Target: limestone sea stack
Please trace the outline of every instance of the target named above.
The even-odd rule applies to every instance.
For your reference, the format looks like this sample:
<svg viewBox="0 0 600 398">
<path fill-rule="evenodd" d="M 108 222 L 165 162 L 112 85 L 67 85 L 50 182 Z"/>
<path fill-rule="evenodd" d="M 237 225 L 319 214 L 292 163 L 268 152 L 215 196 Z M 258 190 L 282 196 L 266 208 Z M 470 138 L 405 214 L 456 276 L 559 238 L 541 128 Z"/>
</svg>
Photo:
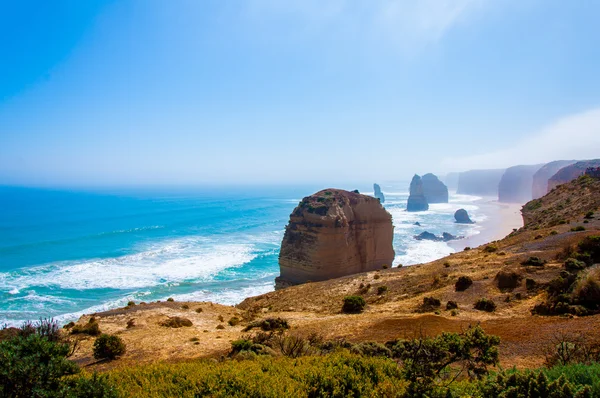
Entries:
<svg viewBox="0 0 600 398">
<path fill-rule="evenodd" d="M 470 218 L 467 211 L 466 210 L 461 208 L 456 211 L 454 215 L 455 221 L 456 223 L 467 224 L 472 224 L 474 223 Z"/>
<path fill-rule="evenodd" d="M 414 175 L 410 185 L 410 193 L 407 204 L 407 211 L 412 212 L 421 211 L 425 211 L 429 209 L 428 203 L 424 195 L 422 179 L 419 175 Z"/>
<path fill-rule="evenodd" d="M 393 237 L 392 217 L 376 198 L 338 189 L 326 189 L 304 198 L 292 212 L 283 239 L 279 256 L 280 276 L 276 278 L 275 288 L 278 289 L 311 281 L 320 281 L 357 273 L 381 269 L 385 266 L 391 267 L 395 254 L 392 243 Z"/>
<path fill-rule="evenodd" d="M 428 204 L 437 203 L 448 203 L 448 189 L 446 185 L 435 175 L 431 173 L 426 173 L 422 178 L 423 189 L 424 195 Z"/>
<path fill-rule="evenodd" d="M 374 183 L 374 197 L 380 200 L 380 203 L 385 203 L 385 197 L 380 187 L 377 183 Z"/>
</svg>

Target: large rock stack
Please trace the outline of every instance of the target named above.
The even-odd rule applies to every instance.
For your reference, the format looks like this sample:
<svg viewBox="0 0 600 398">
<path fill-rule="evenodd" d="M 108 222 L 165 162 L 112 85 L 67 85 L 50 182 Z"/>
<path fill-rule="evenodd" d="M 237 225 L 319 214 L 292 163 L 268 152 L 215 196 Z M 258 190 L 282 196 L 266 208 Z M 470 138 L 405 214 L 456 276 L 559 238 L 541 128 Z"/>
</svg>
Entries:
<svg viewBox="0 0 600 398">
<path fill-rule="evenodd" d="M 276 280 L 276 289 L 312 281 L 320 281 L 357 273 L 391 267 L 395 255 L 392 244 L 393 236 L 392 216 L 384 209 L 377 198 L 337 189 L 327 189 L 304 198 L 292 213 L 283 238 L 279 257 L 280 275 Z"/>
<path fill-rule="evenodd" d="M 410 186 L 410 193 L 407 204 L 407 211 L 413 212 L 420 211 L 425 211 L 429 209 L 429 206 L 424 194 L 422 178 L 416 174 L 412 180 Z"/>
<path fill-rule="evenodd" d="M 421 178 L 423 186 L 423 192 L 426 200 L 428 204 L 437 203 L 448 203 L 448 189 L 446 185 L 435 175 L 431 173 L 427 173 Z"/>
<path fill-rule="evenodd" d="M 380 187 L 377 183 L 374 183 L 374 197 L 379 199 L 381 204 L 385 203 L 385 197 Z"/>
</svg>

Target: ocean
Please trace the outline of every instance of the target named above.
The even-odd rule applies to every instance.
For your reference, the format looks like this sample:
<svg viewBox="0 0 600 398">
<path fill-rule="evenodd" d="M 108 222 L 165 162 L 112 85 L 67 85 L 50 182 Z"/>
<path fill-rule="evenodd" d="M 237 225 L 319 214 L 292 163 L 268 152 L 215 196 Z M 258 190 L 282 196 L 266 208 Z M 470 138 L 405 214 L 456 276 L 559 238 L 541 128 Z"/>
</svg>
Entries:
<svg viewBox="0 0 600 398">
<path fill-rule="evenodd" d="M 75 320 L 81 315 L 124 306 L 131 300 L 149 302 L 172 297 L 177 300 L 208 301 L 231 305 L 238 303 L 247 297 L 272 291 L 278 271 L 278 251 L 289 215 L 303 197 L 327 187 L 323 186 L 241 187 L 112 189 L 79 191 L 5 187 L 0 188 L 0 324 L 18 325 L 24 321 L 52 317 L 60 322 Z M 477 204 L 478 197 L 451 194 L 449 204 L 432 204 L 428 212 L 408 213 L 404 210 L 408 196 L 408 182 L 380 184 L 386 197 L 385 207 L 393 215 L 395 259 L 394 264 L 410 265 L 434 260 L 455 251 L 444 242 L 416 241 L 413 236 L 425 230 L 438 234 L 448 232 L 455 235 L 469 236 L 479 233 L 482 226 L 454 224 L 453 212 L 464 207 L 475 221 L 482 221 L 487 217 Z M 343 187 L 372 195 L 372 185 Z"/>
</svg>

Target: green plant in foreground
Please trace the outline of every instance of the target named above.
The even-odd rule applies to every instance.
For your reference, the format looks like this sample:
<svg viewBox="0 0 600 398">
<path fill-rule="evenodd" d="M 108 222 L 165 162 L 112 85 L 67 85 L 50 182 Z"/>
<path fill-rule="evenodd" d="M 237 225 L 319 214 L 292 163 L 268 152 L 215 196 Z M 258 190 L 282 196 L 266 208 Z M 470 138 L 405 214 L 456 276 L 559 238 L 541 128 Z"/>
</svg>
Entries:
<svg viewBox="0 0 600 398">
<path fill-rule="evenodd" d="M 121 338 L 115 335 L 103 334 L 98 337 L 94 343 L 93 348 L 93 352 L 94 358 L 99 359 L 108 359 L 112 360 L 124 354 L 127 348 Z"/>
</svg>

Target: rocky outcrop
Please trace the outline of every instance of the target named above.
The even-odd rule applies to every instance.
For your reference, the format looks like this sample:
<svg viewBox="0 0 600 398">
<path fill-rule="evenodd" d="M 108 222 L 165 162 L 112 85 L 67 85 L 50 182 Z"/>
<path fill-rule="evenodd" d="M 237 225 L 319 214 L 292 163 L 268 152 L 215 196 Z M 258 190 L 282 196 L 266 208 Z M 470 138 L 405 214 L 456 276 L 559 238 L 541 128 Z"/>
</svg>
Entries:
<svg viewBox="0 0 600 398">
<path fill-rule="evenodd" d="M 467 211 L 464 209 L 459 209 L 455 212 L 454 216 L 455 220 L 456 223 L 467 224 L 472 224 L 474 223 L 470 218 Z"/>
<path fill-rule="evenodd" d="M 410 186 L 410 193 L 407 204 L 407 211 L 413 212 L 420 211 L 424 211 L 428 210 L 429 206 L 427 201 L 424 195 L 423 184 L 421 177 L 417 175 L 415 175 L 412 180 Z"/>
<path fill-rule="evenodd" d="M 376 183 L 374 183 L 374 197 L 380 200 L 380 203 L 385 203 L 385 197 L 381 190 L 380 186 Z"/>
<path fill-rule="evenodd" d="M 548 188 L 547 193 L 557 186 L 571 181 L 584 174 L 587 168 L 594 167 L 600 167 L 600 159 L 593 160 L 588 160 L 577 162 L 571 165 L 562 168 L 548 180 Z"/>
<path fill-rule="evenodd" d="M 535 199 L 539 198 L 545 195 L 548 191 L 548 180 L 554 175 L 562 168 L 570 165 L 576 162 L 575 160 L 560 160 L 548 163 L 543 166 L 533 175 L 532 192 L 532 198 Z"/>
<path fill-rule="evenodd" d="M 511 167 L 506 170 L 500 181 L 498 189 L 498 201 L 506 203 L 525 203 L 532 199 L 532 195 L 533 175 L 544 165 L 538 164 L 540 165 L 520 165 Z"/>
<path fill-rule="evenodd" d="M 439 237 L 434 234 L 427 231 L 425 231 L 420 234 L 414 236 L 414 239 L 419 240 L 426 240 L 442 242 L 446 242 L 451 240 L 455 240 L 463 238 L 462 236 L 455 236 L 449 233 L 445 232 L 444 231 L 441 237 Z"/>
<path fill-rule="evenodd" d="M 457 193 L 470 195 L 491 196 L 497 197 L 499 183 L 506 169 L 489 169 L 487 170 L 472 170 L 459 173 Z"/>
<path fill-rule="evenodd" d="M 392 217 L 383 207 L 377 198 L 337 189 L 328 189 L 304 198 L 291 214 L 283 239 L 279 257 L 280 275 L 276 280 L 276 289 L 312 281 L 320 281 L 357 273 L 381 269 L 385 266 L 391 267 L 395 255 L 392 244 L 393 236 Z"/>
<path fill-rule="evenodd" d="M 428 204 L 437 203 L 448 203 L 448 189 L 444 183 L 439 180 L 437 176 L 431 173 L 427 173 L 421 178 L 423 186 L 423 192 L 426 200 Z"/>
</svg>

